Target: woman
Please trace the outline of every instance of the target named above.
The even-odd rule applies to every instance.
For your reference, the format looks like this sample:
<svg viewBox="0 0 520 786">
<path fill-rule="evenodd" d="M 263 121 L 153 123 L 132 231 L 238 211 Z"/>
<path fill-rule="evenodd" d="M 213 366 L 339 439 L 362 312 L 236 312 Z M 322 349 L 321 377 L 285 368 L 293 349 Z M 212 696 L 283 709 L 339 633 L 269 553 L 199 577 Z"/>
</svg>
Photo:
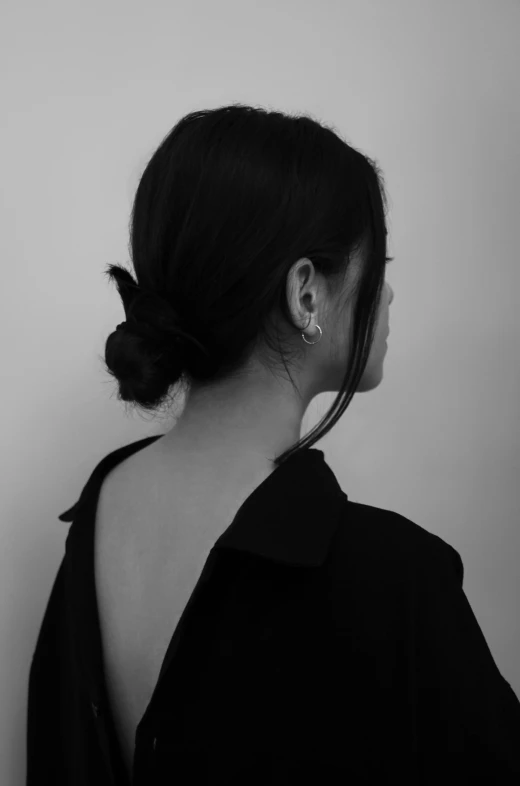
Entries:
<svg viewBox="0 0 520 786">
<path fill-rule="evenodd" d="M 373 390 L 382 380 L 393 291 L 385 280 L 387 257 L 384 183 L 376 164 L 317 120 L 237 104 L 187 115 L 169 133 L 149 161 L 139 183 L 132 212 L 131 249 L 136 278 L 117 264 L 108 266 L 123 301 L 126 318 L 108 338 L 105 351 L 106 368 L 118 382 L 120 399 L 155 413 L 185 396 L 183 410 L 167 431 L 113 451 L 98 464 L 77 503 L 59 518 L 73 523 L 33 660 L 29 702 L 28 783 L 118 783 L 247 784 L 354 783 L 359 784 L 510 783 L 520 774 L 520 704 L 498 670 L 462 588 L 463 567 L 460 555 L 447 543 L 397 513 L 349 501 L 315 443 L 331 430 L 357 392 Z M 311 399 L 328 390 L 337 394 L 328 413 L 313 431 L 300 438 L 302 419 Z"/>
</svg>

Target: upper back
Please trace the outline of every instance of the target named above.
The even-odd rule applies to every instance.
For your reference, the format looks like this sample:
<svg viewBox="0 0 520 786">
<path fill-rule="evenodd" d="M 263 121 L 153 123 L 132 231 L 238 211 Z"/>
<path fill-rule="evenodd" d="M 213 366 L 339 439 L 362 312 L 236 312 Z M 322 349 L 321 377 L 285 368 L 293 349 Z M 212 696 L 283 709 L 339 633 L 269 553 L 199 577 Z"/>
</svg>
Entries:
<svg viewBox="0 0 520 786">
<path fill-rule="evenodd" d="M 223 486 L 209 468 L 189 466 L 179 456 L 166 465 L 153 445 L 132 455 L 114 468 L 105 479 L 101 488 L 96 514 L 94 542 L 95 582 L 107 690 L 124 760 L 131 775 L 136 729 L 150 701 L 168 645 L 197 582 L 211 549 L 218 537 L 229 524 L 243 501 L 266 474 L 240 475 L 237 481 Z"/>
</svg>

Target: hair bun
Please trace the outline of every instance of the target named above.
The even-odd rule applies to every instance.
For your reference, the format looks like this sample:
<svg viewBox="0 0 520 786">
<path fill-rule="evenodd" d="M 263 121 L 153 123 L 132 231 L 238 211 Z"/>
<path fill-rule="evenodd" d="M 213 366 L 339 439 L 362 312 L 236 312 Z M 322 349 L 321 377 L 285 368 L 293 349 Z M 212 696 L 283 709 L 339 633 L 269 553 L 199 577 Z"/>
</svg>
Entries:
<svg viewBox="0 0 520 786">
<path fill-rule="evenodd" d="M 167 327 L 154 324 L 147 320 L 139 320 L 130 318 L 121 323 L 116 327 L 116 331 L 122 331 L 149 341 L 158 346 L 169 346 L 173 340 L 178 343 L 185 343 L 177 325 L 171 325 Z"/>
<path fill-rule="evenodd" d="M 116 331 L 123 331 L 135 336 L 141 337 L 164 350 L 172 349 L 172 344 L 177 349 L 187 347 L 189 343 L 193 345 L 207 357 L 211 356 L 204 346 L 177 323 L 165 322 L 161 325 L 146 319 L 136 319 L 135 317 L 128 319 L 117 326 Z"/>
<path fill-rule="evenodd" d="M 132 335 L 140 337 L 162 348 L 171 348 L 173 342 L 178 345 L 183 344 L 189 336 L 181 327 L 181 320 L 178 313 L 174 310 L 170 302 L 155 292 L 149 291 L 142 288 L 127 271 L 121 270 L 116 280 L 127 319 L 116 327 L 116 331 L 122 330 Z"/>
</svg>

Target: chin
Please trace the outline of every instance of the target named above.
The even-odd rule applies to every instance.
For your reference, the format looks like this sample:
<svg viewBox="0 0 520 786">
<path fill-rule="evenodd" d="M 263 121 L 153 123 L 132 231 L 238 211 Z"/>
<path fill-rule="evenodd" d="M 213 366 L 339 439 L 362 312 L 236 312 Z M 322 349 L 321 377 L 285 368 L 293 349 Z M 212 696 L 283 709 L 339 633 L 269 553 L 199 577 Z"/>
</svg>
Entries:
<svg viewBox="0 0 520 786">
<path fill-rule="evenodd" d="M 355 392 L 367 392 L 372 390 L 379 386 L 383 379 L 383 365 L 381 362 L 377 368 L 369 368 L 367 367 Z"/>
</svg>

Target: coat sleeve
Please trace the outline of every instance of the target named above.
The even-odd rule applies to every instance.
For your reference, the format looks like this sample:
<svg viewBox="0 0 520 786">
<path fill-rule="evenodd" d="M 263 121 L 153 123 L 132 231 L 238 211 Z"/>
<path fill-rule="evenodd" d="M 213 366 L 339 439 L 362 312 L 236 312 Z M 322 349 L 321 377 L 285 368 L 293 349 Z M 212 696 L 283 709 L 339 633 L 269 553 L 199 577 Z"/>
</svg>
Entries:
<svg viewBox="0 0 520 786">
<path fill-rule="evenodd" d="M 65 613 L 65 564 L 63 559 L 56 576 L 40 627 L 29 671 L 26 716 L 26 786 L 36 786 L 41 783 L 66 784 L 66 774 L 62 751 L 63 730 L 62 725 L 63 709 L 63 686 L 67 685 L 69 674 L 66 658 L 67 644 L 63 624 Z"/>
<path fill-rule="evenodd" d="M 500 673 L 463 588 L 463 563 L 457 551 L 440 539 L 436 539 L 433 550 L 420 563 L 418 573 L 416 659 L 417 664 L 419 765 L 427 784 L 434 777 L 446 778 L 449 772 L 459 775 L 459 783 L 520 784 L 520 703 L 510 685 Z"/>
</svg>

